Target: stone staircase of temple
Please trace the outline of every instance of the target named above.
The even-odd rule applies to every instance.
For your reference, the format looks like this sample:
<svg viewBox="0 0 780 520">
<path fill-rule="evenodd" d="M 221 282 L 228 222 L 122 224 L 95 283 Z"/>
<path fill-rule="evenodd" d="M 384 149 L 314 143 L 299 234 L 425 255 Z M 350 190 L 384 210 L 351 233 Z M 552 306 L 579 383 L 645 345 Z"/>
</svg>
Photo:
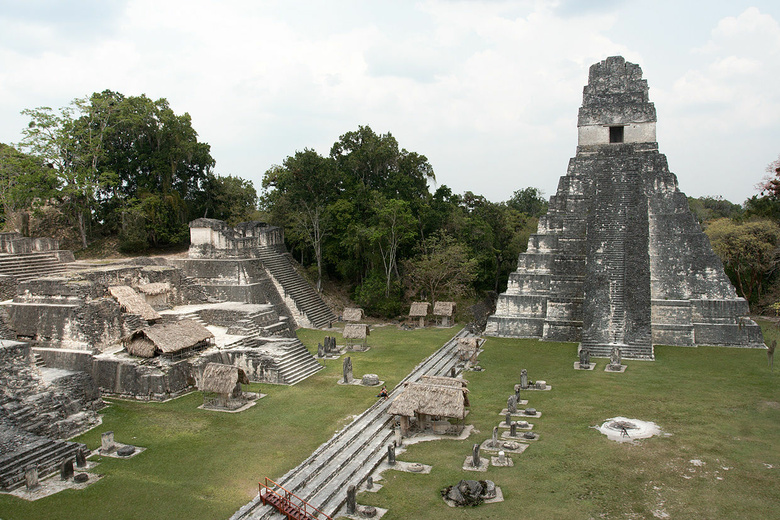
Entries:
<svg viewBox="0 0 780 520">
<path fill-rule="evenodd" d="M 66 272 L 66 265 L 61 262 L 56 254 L 52 253 L 19 253 L 17 254 L 0 254 L 0 274 L 7 275 L 15 277 L 19 282 L 41 277 L 56 276 Z"/>
<path fill-rule="evenodd" d="M 77 451 L 87 451 L 86 445 L 80 443 L 42 438 L 38 438 L 34 441 L 15 451 L 0 456 L 0 490 L 11 491 L 25 485 L 25 470 L 31 466 L 37 466 L 39 479 L 57 472 L 62 461 L 76 458 Z"/>
<path fill-rule="evenodd" d="M 283 288 L 285 295 L 292 299 L 300 312 L 317 328 L 326 328 L 337 319 L 329 307 L 324 302 L 314 288 L 307 281 L 303 279 L 293 266 L 287 254 L 280 254 L 278 248 L 266 247 L 258 247 L 255 252 L 272 278 Z"/>
<path fill-rule="evenodd" d="M 290 343 L 288 347 L 284 349 L 282 354 L 276 359 L 279 367 L 279 372 L 283 377 L 286 384 L 293 385 L 326 367 L 322 366 L 298 339 L 294 339 Z"/>
</svg>

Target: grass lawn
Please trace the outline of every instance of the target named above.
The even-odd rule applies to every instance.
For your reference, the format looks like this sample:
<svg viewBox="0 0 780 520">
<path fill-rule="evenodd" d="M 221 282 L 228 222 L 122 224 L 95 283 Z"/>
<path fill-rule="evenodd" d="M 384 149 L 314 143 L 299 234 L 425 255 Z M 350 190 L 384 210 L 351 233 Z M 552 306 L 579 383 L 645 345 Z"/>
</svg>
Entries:
<svg viewBox="0 0 780 520">
<path fill-rule="evenodd" d="M 707 347 L 656 347 L 655 362 L 626 361 L 629 370 L 622 374 L 604 373 L 601 358 L 595 371 L 574 371 L 576 344 L 488 338 L 479 360 L 485 371 L 468 375 L 472 411 L 466 420 L 481 432 L 464 441 L 435 441 L 410 446 L 398 459 L 434 465 L 429 475 L 387 471 L 380 492 L 359 494 L 358 502 L 391 509 L 384 519 L 458 519 L 655 518 L 778 518 L 780 502 L 780 369 L 770 373 L 765 351 Z M 226 519 L 257 493 L 256 483 L 263 477 L 279 478 L 375 400 L 376 389 L 337 386 L 342 360 L 327 362 L 327 369 L 295 386 L 253 385 L 269 395 L 248 411 L 236 415 L 196 410 L 202 398 L 197 392 L 164 404 L 115 401 L 105 412 L 103 425 L 77 439 L 94 448 L 100 444 L 100 432 L 114 430 L 117 441 L 147 447 L 145 452 L 127 461 L 104 458 L 94 471 L 106 477 L 83 492 L 68 491 L 31 503 L 0 494 L 0 517 L 4 520 L 41 519 Z M 473 444 L 489 437 L 523 367 L 531 380 L 544 379 L 554 388 L 548 392 L 524 392 L 522 397 L 544 414 L 532 421 L 541 438 L 515 459 L 514 468 L 491 468 L 485 473 L 462 472 L 461 467 Z M 390 326 L 371 330 L 370 352 L 352 354 L 355 377 L 374 372 L 392 388 L 420 361 L 450 338 L 458 329 L 402 331 Z M 450 509 L 441 501 L 438 490 L 463 478 L 492 479 L 502 488 L 506 502 L 466 509 Z M 656 422 L 668 435 L 626 444 L 615 443 L 591 428 L 616 415 Z M 326 333 L 302 329 L 298 336 L 313 352 Z"/>
</svg>

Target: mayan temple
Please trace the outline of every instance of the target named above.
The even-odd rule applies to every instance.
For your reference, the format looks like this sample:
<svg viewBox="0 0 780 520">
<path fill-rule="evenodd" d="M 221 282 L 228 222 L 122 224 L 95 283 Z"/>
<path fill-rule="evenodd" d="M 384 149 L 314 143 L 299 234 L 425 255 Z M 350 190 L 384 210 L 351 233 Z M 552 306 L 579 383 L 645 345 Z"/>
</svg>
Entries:
<svg viewBox="0 0 780 520">
<path fill-rule="evenodd" d="M 517 270 L 510 274 L 507 291 L 499 296 L 495 314 L 490 317 L 484 334 L 505 337 L 534 337 L 552 341 L 578 341 L 596 357 L 607 357 L 614 347 L 619 347 L 626 358 L 654 359 L 653 344 L 764 347 L 760 327 L 748 317 L 748 303 L 737 295 L 708 240 L 689 209 L 686 196 L 678 188 L 676 176 L 669 171 L 666 157 L 657 150 L 655 106 L 648 99 L 648 88 L 640 67 L 617 56 L 591 66 L 578 119 L 578 144 L 576 156 L 569 161 L 567 174 L 560 178 L 556 194 L 550 200 L 548 213 L 539 220 L 537 233 L 530 237 L 527 252 L 519 255 Z"/>
</svg>

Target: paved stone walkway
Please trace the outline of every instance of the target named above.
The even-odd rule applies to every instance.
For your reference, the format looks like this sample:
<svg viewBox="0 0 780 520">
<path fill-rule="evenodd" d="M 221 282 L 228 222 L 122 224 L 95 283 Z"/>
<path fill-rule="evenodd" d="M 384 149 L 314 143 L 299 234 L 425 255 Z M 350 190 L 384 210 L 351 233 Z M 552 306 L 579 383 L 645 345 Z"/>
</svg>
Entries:
<svg viewBox="0 0 780 520">
<path fill-rule="evenodd" d="M 422 362 L 390 392 L 390 399 L 378 401 L 351 423 L 322 445 L 302 463 L 278 480 L 278 484 L 334 518 L 346 500 L 346 492 L 349 485 L 359 486 L 387 456 L 387 446 L 393 442 L 393 417 L 388 415 L 386 411 L 393 399 L 400 393 L 404 383 L 416 381 L 423 375 L 449 375 L 451 369 L 457 362 L 458 338 L 471 336 L 464 328 L 438 350 Z M 262 505 L 259 495 L 232 516 L 231 520 L 275 520 L 285 518 L 269 505 Z"/>
</svg>

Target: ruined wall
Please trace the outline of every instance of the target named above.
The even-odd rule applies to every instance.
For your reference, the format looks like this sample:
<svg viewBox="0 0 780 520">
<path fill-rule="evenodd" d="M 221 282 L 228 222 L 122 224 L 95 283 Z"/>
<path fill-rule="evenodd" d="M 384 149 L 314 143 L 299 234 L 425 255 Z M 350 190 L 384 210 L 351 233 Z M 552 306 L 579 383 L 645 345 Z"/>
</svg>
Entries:
<svg viewBox="0 0 780 520">
<path fill-rule="evenodd" d="M 190 222 L 190 241 L 189 258 L 247 258 L 253 256 L 253 250 L 258 247 L 267 246 L 284 245 L 283 229 L 257 221 L 239 223 L 235 227 L 231 227 L 221 220 L 200 218 Z"/>
</svg>

